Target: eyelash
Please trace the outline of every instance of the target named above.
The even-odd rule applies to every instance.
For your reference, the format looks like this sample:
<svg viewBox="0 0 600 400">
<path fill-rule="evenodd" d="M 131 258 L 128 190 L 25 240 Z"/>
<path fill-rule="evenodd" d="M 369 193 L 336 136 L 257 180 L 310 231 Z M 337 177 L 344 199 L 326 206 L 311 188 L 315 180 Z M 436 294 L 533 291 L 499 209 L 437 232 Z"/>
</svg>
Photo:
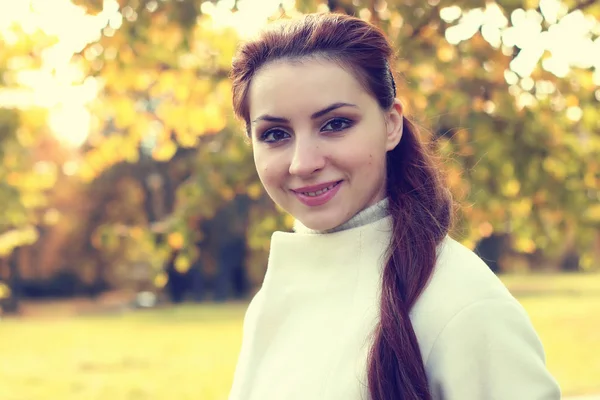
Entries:
<svg viewBox="0 0 600 400">
<path fill-rule="evenodd" d="M 332 132 L 330 133 L 340 132 L 350 128 L 354 125 L 354 121 L 347 118 L 336 117 L 329 120 L 321 127 L 321 132 Z M 272 140 L 267 140 L 268 136 L 274 133 L 278 132 L 282 132 L 286 134 L 288 133 L 280 128 L 273 128 L 266 131 L 260 136 L 260 140 L 267 143 L 276 143 L 280 141 L 286 139 Z M 327 126 L 335 122 L 340 122 L 346 125 L 343 128 L 334 130 L 332 129 L 326 130 L 322 130 Z"/>
</svg>

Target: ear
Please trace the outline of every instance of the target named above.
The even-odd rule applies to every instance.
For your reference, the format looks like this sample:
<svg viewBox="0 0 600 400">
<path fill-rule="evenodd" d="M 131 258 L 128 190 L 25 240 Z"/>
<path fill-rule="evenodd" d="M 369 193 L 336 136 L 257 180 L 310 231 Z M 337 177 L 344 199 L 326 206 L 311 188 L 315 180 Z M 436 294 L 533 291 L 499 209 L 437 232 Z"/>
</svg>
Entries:
<svg viewBox="0 0 600 400">
<path fill-rule="evenodd" d="M 396 99 L 393 104 L 391 108 L 387 113 L 386 120 L 386 150 L 389 151 L 393 150 L 399 143 L 403 133 L 403 108 L 400 102 Z"/>
</svg>

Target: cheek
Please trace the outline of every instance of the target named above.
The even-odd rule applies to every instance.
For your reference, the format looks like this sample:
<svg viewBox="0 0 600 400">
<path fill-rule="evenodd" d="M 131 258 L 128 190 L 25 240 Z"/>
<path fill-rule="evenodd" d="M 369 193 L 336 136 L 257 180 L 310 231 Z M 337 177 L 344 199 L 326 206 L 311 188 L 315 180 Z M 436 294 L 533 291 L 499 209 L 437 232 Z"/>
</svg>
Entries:
<svg viewBox="0 0 600 400">
<path fill-rule="evenodd" d="M 366 163 L 367 168 L 369 169 L 370 173 L 376 175 L 385 170 L 385 154 L 375 154 L 371 153 L 367 159 Z"/>
<path fill-rule="evenodd" d="M 361 158 L 356 158 L 353 167 L 354 172 L 364 180 L 363 184 L 367 185 L 374 184 L 379 184 L 385 172 L 385 155 L 374 151 L 366 152 Z"/>
<path fill-rule="evenodd" d="M 258 174 L 261 181 L 265 187 L 278 185 L 279 181 L 282 179 L 281 168 L 278 164 L 276 159 L 267 153 L 259 150 L 254 152 L 254 160 L 256 169 Z"/>
<path fill-rule="evenodd" d="M 259 152 L 255 151 L 254 154 L 254 161 L 255 167 L 260 179 L 264 182 L 264 178 L 268 173 L 268 164 L 264 158 Z"/>
<path fill-rule="evenodd" d="M 348 167 L 359 172 L 371 175 L 375 174 L 377 170 L 384 168 L 386 154 L 382 151 L 366 143 L 364 143 L 360 146 L 355 147 L 352 151 L 348 151 L 345 155 L 345 162 Z M 352 154 L 352 156 L 348 158 L 347 154 Z"/>
</svg>

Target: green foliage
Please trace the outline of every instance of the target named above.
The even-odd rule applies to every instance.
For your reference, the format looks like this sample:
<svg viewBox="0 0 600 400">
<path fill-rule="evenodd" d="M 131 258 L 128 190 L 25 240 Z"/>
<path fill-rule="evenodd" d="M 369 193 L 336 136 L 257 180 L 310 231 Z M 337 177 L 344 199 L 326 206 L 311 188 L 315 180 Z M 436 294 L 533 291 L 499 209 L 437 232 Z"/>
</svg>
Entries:
<svg viewBox="0 0 600 400">
<path fill-rule="evenodd" d="M 21 109 L 7 105 L 0 105 L 0 205 L 0 258 L 10 255 L 16 247 L 33 244 L 39 236 L 36 227 L 43 219 L 43 211 L 47 205 L 47 191 L 56 183 L 57 173 L 55 165 L 35 157 L 35 149 L 43 140 L 48 131 L 46 127 L 46 110 L 33 106 Z M 15 90 L 20 88 L 16 76 L 18 72 L 34 70 L 40 67 L 42 51 L 55 43 L 55 39 L 38 31 L 27 32 L 19 26 L 11 26 L 0 32 L 0 95 L 6 90 Z M 11 41 L 5 38 L 12 37 Z"/>
<path fill-rule="evenodd" d="M 207 242 L 202 226 L 240 199 L 250 198 L 249 220 L 242 221 L 232 231 L 247 232 L 253 280 L 259 281 L 265 267 L 270 231 L 290 228 L 292 219 L 276 209 L 263 191 L 253 166 L 251 150 L 231 109 L 230 63 L 241 35 L 227 19 L 232 16 L 223 1 L 173 0 L 119 0 L 116 7 L 109 1 L 77 0 L 91 15 L 114 6 L 114 20 L 102 30 L 102 36 L 72 59 L 85 70 L 82 78 L 93 77 L 103 87 L 90 109 L 95 122 L 76 175 L 66 180 L 79 188 L 78 200 L 90 203 L 89 214 L 65 213 L 80 248 L 79 257 L 92 254 L 103 265 L 113 266 L 151 260 L 156 269 L 176 251 L 179 266 L 183 271 L 203 256 L 197 247 Z M 354 14 L 380 25 L 396 46 L 399 96 L 407 112 L 423 126 L 422 134 L 441 154 L 449 184 L 462 205 L 455 233 L 467 246 L 492 233 L 510 232 L 515 250 L 522 252 L 540 251 L 552 258 L 576 249 L 583 255 L 584 267 L 593 266 L 592 241 L 600 227 L 600 131 L 598 79 L 589 65 L 575 66 L 561 78 L 542 67 L 553 54 L 546 50 L 527 76 L 517 65 L 527 49 L 494 42 L 503 35 L 508 35 L 523 14 L 542 19 L 538 27 L 546 33 L 556 29 L 561 20 L 540 17 L 547 14 L 536 0 L 502 0 L 495 3 L 470 0 L 403 1 L 357 0 L 300 0 L 294 11 L 289 5 L 273 10 L 273 15 L 330 10 Z M 58 178 L 47 167 L 43 175 L 24 173 L 34 170 L 27 156 L 36 145 L 43 119 L 39 116 L 17 121 L 26 114 L 9 112 L 0 113 L 4 167 L 0 167 L 0 198 L 5 205 L 1 222 L 25 227 L 39 223 L 31 210 L 49 209 L 53 205 L 43 194 Z M 14 72 L 6 69 L 12 59 L 31 53 L 26 65 L 39 65 L 40 51 L 52 41 L 37 34 L 20 41 L 9 54 L 0 56 L 3 81 L 14 82 Z M 468 36 L 450 40 L 452 33 L 475 13 L 494 13 L 497 23 L 492 30 L 477 25 Z M 559 18 L 576 9 L 598 22 L 600 7 L 592 1 L 567 2 Z M 592 28 L 587 36 L 598 43 L 598 28 Z M 453 7 L 456 15 L 448 18 L 448 7 Z"/>
<path fill-rule="evenodd" d="M 583 252 L 591 248 L 590 238 L 600 225 L 595 205 L 600 197 L 600 145 L 597 106 L 590 69 L 573 68 L 566 78 L 559 78 L 538 66 L 529 77 L 508 72 L 520 49 L 492 44 L 481 28 L 457 44 L 449 44 L 445 33 L 463 21 L 442 19 L 444 7 L 460 6 L 458 17 L 484 5 L 478 1 L 397 2 L 304 0 L 296 3 L 300 12 L 331 10 L 350 13 L 372 20 L 385 30 L 398 50 L 399 95 L 409 115 L 415 116 L 446 161 L 448 180 L 463 206 L 456 234 L 471 247 L 478 239 L 494 232 L 511 232 L 516 250 L 526 252 L 541 250 L 554 257 L 574 247 Z M 170 212 L 170 220 L 185 239 L 185 247 L 197 242 L 197 225 L 189 222 L 210 219 L 218 209 L 239 194 L 257 193 L 254 215 L 260 215 L 258 227 L 264 227 L 267 221 L 278 221 L 269 228 L 290 227 L 268 204 L 265 193 L 256 189 L 259 182 L 252 166 L 251 149 L 241 140 L 239 125 L 232 118 L 227 70 L 238 40 L 234 29 L 217 25 L 211 14 L 199 14 L 193 25 L 178 12 L 183 6 L 194 10 L 193 15 L 201 8 L 196 1 L 141 2 L 132 0 L 119 2 L 124 26 L 99 40 L 103 52 L 90 63 L 90 72 L 103 78 L 106 86 L 96 109 L 112 136 L 94 139 L 94 151 L 113 156 L 90 158 L 90 180 L 105 168 L 124 160 L 136 162 L 135 150 L 152 135 L 152 157 L 162 162 L 185 164 L 190 176 L 178 188 L 176 205 Z M 496 2 L 497 12 L 511 21 L 511 13 L 519 9 L 539 10 L 538 2 L 506 1 Z M 263 255 L 269 237 L 253 228 L 249 244 Z M 179 148 L 193 148 L 193 162 L 188 158 L 173 159 Z M 580 107 L 584 115 L 578 122 L 569 117 L 569 107 Z M 594 15 L 598 11 L 592 4 L 570 4 Z M 102 151 L 103 146 L 132 150 L 132 157 L 109 150 Z M 556 22 L 543 21 L 542 28 L 549 31 Z"/>
<path fill-rule="evenodd" d="M 35 164 L 28 150 L 28 144 L 31 126 L 27 113 L 11 109 L 0 108 L 0 201 L 3 205 L 0 211 L 0 257 L 9 255 L 16 247 L 32 244 L 37 240 L 38 234 L 34 226 L 38 218 L 37 212 L 46 205 L 45 191 L 52 186 L 55 180 L 55 173 L 49 165 L 41 163 Z"/>
</svg>

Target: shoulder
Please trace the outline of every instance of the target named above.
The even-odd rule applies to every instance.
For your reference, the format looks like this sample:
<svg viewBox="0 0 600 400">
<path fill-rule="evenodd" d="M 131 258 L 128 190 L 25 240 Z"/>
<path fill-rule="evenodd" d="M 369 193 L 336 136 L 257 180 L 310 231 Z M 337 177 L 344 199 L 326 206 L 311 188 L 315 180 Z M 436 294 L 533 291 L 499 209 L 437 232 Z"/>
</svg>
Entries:
<svg viewBox="0 0 600 400">
<path fill-rule="evenodd" d="M 474 399 L 559 400 L 561 395 L 559 386 L 546 367 L 543 346 L 537 335 L 524 310 L 514 301 L 490 298 L 473 303 L 462 309 L 449 320 L 437 337 L 429 353 L 425 366 L 433 398 L 438 399 Z"/>
<path fill-rule="evenodd" d="M 419 343 L 434 398 L 453 399 L 497 398 L 502 399 L 560 399 L 560 389 L 545 367 L 545 357 L 543 347 L 525 310 L 481 259 L 475 253 L 448 237 L 440 247 L 436 269 L 427 287 L 411 312 L 411 318 Z"/>
<path fill-rule="evenodd" d="M 411 319 L 422 349 L 424 360 L 428 357 L 436 339 L 450 321 L 471 308 L 475 310 L 485 310 L 486 305 L 494 303 L 511 304 L 510 310 L 518 310 L 524 313 L 521 306 L 498 278 L 475 253 L 451 238 L 447 237 L 439 246 L 436 267 L 430 281 L 411 311 Z"/>
</svg>

